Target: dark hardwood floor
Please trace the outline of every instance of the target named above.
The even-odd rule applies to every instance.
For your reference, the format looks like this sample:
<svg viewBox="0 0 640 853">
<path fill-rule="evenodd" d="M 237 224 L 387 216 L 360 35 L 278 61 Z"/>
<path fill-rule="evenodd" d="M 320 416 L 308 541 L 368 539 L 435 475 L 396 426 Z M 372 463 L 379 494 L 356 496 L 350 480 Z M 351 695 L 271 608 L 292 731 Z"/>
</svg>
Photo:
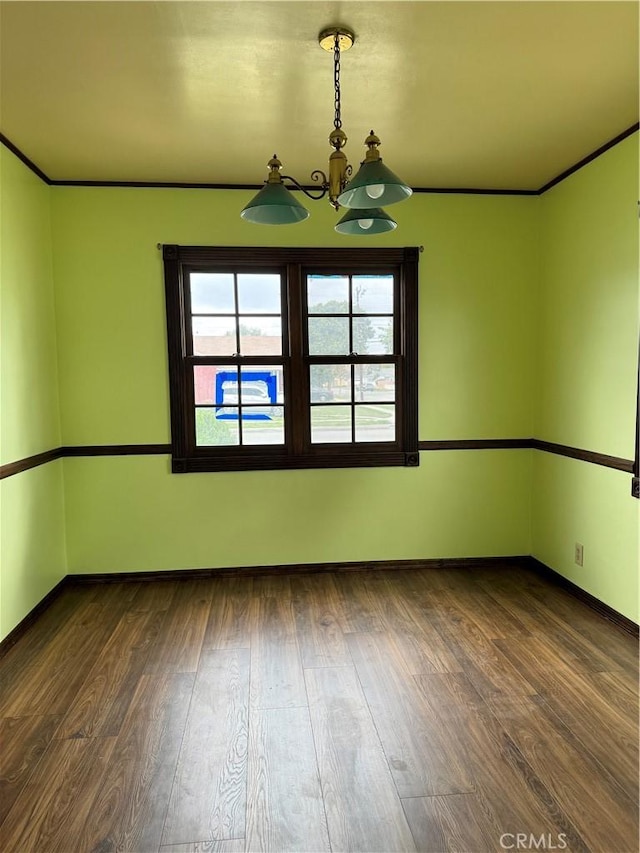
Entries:
<svg viewBox="0 0 640 853">
<path fill-rule="evenodd" d="M 68 586 L 2 660 L 0 811 L 0 849 L 5 853 L 148 851 L 167 853 L 269 851 L 449 851 L 556 850 L 633 853 L 638 850 L 638 648 L 634 639 L 559 588 L 525 569 L 408 570 L 195 579 Z"/>
</svg>

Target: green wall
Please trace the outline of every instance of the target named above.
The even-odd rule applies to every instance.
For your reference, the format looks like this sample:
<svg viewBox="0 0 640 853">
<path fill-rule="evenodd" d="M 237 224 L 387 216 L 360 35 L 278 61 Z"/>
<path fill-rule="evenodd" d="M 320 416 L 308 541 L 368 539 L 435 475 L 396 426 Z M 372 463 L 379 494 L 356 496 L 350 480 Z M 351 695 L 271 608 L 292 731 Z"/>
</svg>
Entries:
<svg viewBox="0 0 640 853">
<path fill-rule="evenodd" d="M 531 318 L 537 281 L 537 199 L 477 196 L 417 195 L 393 209 L 399 224 L 397 231 L 367 243 L 361 238 L 346 238 L 332 231 L 336 216 L 328 203 L 315 203 L 309 221 L 283 229 L 252 225 L 240 219 L 239 212 L 252 193 L 224 191 L 58 187 L 53 193 L 54 265 L 57 292 L 63 440 L 65 444 L 140 443 L 166 442 L 170 438 L 162 261 L 157 243 L 196 245 L 284 245 L 341 246 L 424 245 L 420 268 L 420 438 L 529 437 L 533 426 L 532 402 L 529 390 L 533 374 Z"/>
<path fill-rule="evenodd" d="M 371 469 L 170 475 L 168 457 L 65 459 L 69 567 L 71 572 L 109 571 L 377 559 L 530 553 L 530 451 L 424 453 L 418 469 Z M 232 245 L 347 245 L 332 229 L 335 214 L 328 204 L 314 204 L 310 221 L 284 230 L 244 224 L 238 213 L 251 194 L 235 191 L 58 188 L 53 197 L 63 444 L 163 443 L 170 440 L 162 263 L 156 243 Z M 531 315 L 535 304 L 537 200 L 524 197 L 417 195 L 397 208 L 399 231 L 376 241 L 375 245 L 422 245 L 420 294 L 420 438 L 530 437 L 533 428 Z M 352 237 L 352 245 L 368 245 Z"/>
<path fill-rule="evenodd" d="M 541 199 L 540 255 L 541 259 L 540 301 L 537 326 L 536 437 L 628 459 L 634 455 L 638 338 L 638 137 L 636 133 L 546 193 Z M 535 453 L 532 498 L 533 555 L 633 620 L 638 620 L 638 592 L 640 503 L 631 497 L 629 474 L 543 453 Z M 584 566 L 579 568 L 573 561 L 576 541 L 584 545 Z"/>
<path fill-rule="evenodd" d="M 0 464 L 12 462 L 60 446 L 60 433 L 50 214 L 50 190 L 9 151 L 0 147 Z M 60 460 L 0 481 L 1 522 L 0 533 L 0 637 L 5 636 L 66 573 L 62 464 Z"/>
<path fill-rule="evenodd" d="M 287 471 L 171 475 L 166 457 L 104 457 L 65 460 L 70 572 L 107 572 L 200 567 L 268 565 L 304 562 L 346 561 L 527 553 L 529 549 L 529 516 L 528 497 L 531 471 L 529 451 L 446 452 L 424 454 L 420 468 Z"/>
</svg>

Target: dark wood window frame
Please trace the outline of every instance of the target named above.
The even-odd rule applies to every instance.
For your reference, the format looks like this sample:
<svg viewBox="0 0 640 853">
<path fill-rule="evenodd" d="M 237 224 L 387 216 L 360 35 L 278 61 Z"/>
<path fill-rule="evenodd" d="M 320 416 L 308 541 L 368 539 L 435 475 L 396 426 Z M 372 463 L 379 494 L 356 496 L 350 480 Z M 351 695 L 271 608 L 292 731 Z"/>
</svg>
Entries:
<svg viewBox="0 0 640 853">
<path fill-rule="evenodd" d="M 172 472 L 178 473 L 235 470 L 286 469 L 339 467 L 419 466 L 418 435 L 418 248 L 297 248 L 199 247 L 163 245 L 166 298 L 172 441 Z M 376 443 L 311 444 L 309 437 L 310 388 L 309 367 L 315 361 L 309 354 L 306 340 L 305 275 L 314 274 L 393 274 L 395 279 L 394 325 L 395 333 L 393 356 L 321 356 L 315 360 L 324 363 L 369 363 L 385 361 L 396 366 L 396 441 Z M 198 356 L 192 355 L 188 276 L 191 271 L 212 272 L 252 271 L 257 273 L 277 271 L 283 274 L 283 357 Z M 197 447 L 195 438 L 193 366 L 214 363 L 239 368 L 248 365 L 282 363 L 285 371 L 287 394 L 285 409 L 285 445 Z"/>
</svg>

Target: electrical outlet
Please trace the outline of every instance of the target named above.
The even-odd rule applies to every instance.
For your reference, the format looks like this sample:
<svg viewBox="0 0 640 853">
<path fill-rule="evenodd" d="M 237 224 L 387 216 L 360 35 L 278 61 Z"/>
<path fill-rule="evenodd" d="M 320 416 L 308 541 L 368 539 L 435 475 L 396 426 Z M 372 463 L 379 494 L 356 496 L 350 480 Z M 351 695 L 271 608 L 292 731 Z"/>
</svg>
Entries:
<svg viewBox="0 0 640 853">
<path fill-rule="evenodd" d="M 575 564 L 579 566 L 583 566 L 583 555 L 584 549 L 581 543 L 575 542 L 575 551 L 574 560 Z"/>
</svg>

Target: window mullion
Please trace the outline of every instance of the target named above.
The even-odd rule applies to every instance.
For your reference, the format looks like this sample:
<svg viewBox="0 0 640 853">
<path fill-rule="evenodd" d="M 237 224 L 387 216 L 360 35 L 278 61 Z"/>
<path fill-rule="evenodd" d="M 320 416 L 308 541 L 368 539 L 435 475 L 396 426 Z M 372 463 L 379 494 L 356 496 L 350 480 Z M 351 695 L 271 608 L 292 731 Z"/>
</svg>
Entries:
<svg viewBox="0 0 640 853">
<path fill-rule="evenodd" d="M 350 367 L 351 381 L 351 438 L 352 444 L 355 444 L 355 414 L 356 410 L 355 403 L 355 365 L 352 363 Z"/>
<path fill-rule="evenodd" d="M 285 389 L 285 402 L 288 431 L 291 452 L 296 456 L 303 455 L 308 439 L 309 403 L 308 369 L 304 356 L 304 324 L 306 320 L 305 308 L 306 304 L 303 294 L 303 279 L 300 264 L 287 264 L 286 282 L 288 299 L 288 321 L 290 366 L 289 387 Z"/>
<path fill-rule="evenodd" d="M 308 356 L 306 359 L 309 364 L 344 364 L 348 365 L 353 363 L 372 364 L 384 363 L 387 364 L 393 364 L 397 362 L 400 357 L 394 354 L 350 355 Z"/>
<path fill-rule="evenodd" d="M 234 272 L 233 276 L 234 284 L 234 303 L 236 327 L 235 331 L 236 341 L 236 345 L 235 352 L 236 356 L 240 356 L 240 321 L 239 312 L 238 289 L 238 273 Z"/>
<path fill-rule="evenodd" d="M 349 352 L 352 356 L 354 351 L 353 332 L 353 277 L 350 273 L 348 277 L 349 281 L 349 286 L 348 295 L 349 299 L 348 306 L 349 330 Z M 352 415 L 352 434 L 353 432 L 353 413 Z"/>
</svg>

